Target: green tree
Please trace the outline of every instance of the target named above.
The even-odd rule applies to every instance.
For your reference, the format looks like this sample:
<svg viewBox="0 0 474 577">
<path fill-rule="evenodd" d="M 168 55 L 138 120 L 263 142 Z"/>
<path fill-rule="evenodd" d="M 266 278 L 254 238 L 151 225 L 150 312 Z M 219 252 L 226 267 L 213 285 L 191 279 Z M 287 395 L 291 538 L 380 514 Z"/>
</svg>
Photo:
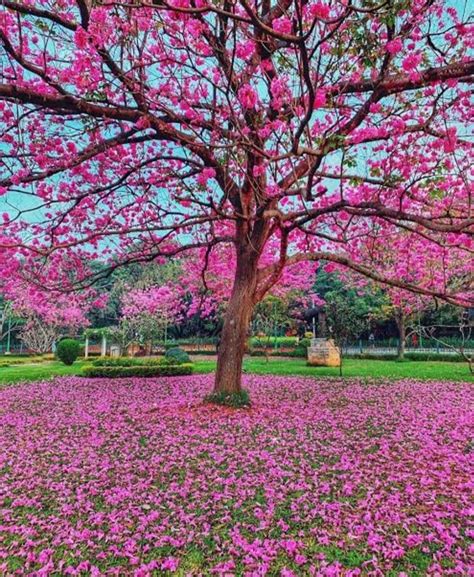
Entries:
<svg viewBox="0 0 474 577">
<path fill-rule="evenodd" d="M 327 323 L 330 334 L 339 349 L 341 357 L 340 374 L 342 377 L 342 363 L 344 347 L 348 345 L 351 341 L 359 337 L 366 327 L 367 323 L 367 319 L 364 311 L 356 306 L 347 297 L 340 293 L 335 292 L 331 292 L 327 294 L 325 309 L 327 317 Z"/>
</svg>

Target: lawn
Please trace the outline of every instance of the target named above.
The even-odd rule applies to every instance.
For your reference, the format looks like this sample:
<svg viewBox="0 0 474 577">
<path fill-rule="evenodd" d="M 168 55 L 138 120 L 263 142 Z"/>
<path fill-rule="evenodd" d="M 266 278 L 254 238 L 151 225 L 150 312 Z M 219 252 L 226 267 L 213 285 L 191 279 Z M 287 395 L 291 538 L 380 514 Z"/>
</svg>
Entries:
<svg viewBox="0 0 474 577">
<path fill-rule="evenodd" d="M 474 392 L 469 383 L 404 381 L 370 384 L 363 380 L 317 380 L 298 377 L 245 376 L 245 385 L 254 401 L 251 409 L 234 410 L 201 404 L 213 384 L 210 374 L 187 377 L 153 379 L 91 380 L 69 377 L 0 389 L 0 575 L 178 576 L 219 575 L 231 577 L 380 576 L 468 575 L 473 533 L 468 528 L 474 471 L 472 415 Z"/>
<path fill-rule="evenodd" d="M 462 380 L 474 382 L 466 363 L 418 361 L 409 361 L 401 363 L 393 361 L 348 359 L 344 361 L 343 373 L 344 377 L 379 378 L 401 379 L 405 378 L 441 380 Z M 269 358 L 268 363 L 263 357 L 245 358 L 244 369 L 247 373 L 323 377 L 327 376 L 338 377 L 339 372 L 338 368 L 318 367 L 307 367 L 305 359 L 298 358 Z M 67 367 L 59 361 L 31 365 L 25 364 L 6 367 L 0 366 L 0 385 L 27 381 L 42 380 L 56 376 L 74 375 L 80 374 L 85 362 L 76 362 L 73 366 Z M 204 360 L 196 355 L 195 360 L 195 372 L 203 374 L 214 372 L 216 364 L 215 360 Z"/>
<path fill-rule="evenodd" d="M 0 385 L 16 383 L 23 381 L 34 381 L 48 379 L 55 376 L 59 376 L 74 375 L 80 373 L 84 362 L 76 362 L 71 366 L 65 366 L 61 361 L 46 362 L 41 363 L 10 365 L 12 366 L 0 366 Z"/>
<path fill-rule="evenodd" d="M 380 378 L 400 379 L 407 378 L 419 379 L 458 380 L 474 381 L 474 377 L 470 373 L 466 363 L 418 361 L 408 361 L 404 362 L 373 360 L 345 359 L 343 366 L 343 377 Z M 267 363 L 266 358 L 258 357 L 244 359 L 244 370 L 249 373 L 260 374 L 289 375 L 323 377 L 327 376 L 338 377 L 340 369 L 329 367 L 311 367 L 306 365 L 306 360 L 299 358 L 269 358 Z M 199 360 L 196 356 L 195 372 L 207 373 L 215 370 L 215 360 Z"/>
</svg>

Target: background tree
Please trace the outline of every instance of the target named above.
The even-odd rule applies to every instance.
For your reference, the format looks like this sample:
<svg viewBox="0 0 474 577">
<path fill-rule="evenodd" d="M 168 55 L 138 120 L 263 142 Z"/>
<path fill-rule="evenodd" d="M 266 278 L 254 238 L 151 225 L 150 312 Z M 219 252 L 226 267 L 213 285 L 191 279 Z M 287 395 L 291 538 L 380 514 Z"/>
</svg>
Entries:
<svg viewBox="0 0 474 577">
<path fill-rule="evenodd" d="M 13 334 L 23 322 L 15 313 L 13 309 L 13 305 L 11 301 L 7 301 L 0 293 L 0 344 L 6 343 L 5 351 L 8 350 L 8 346 L 11 342 L 11 339 Z"/>
<path fill-rule="evenodd" d="M 473 342 L 472 338 L 474 334 L 474 318 L 473 309 L 467 310 L 459 308 L 449 311 L 445 311 L 449 321 L 444 321 L 438 317 L 436 321 L 432 318 L 430 323 L 429 319 L 424 319 L 423 325 L 421 322 L 414 326 L 413 331 L 418 335 L 420 339 L 424 338 L 441 346 L 461 356 L 464 361 L 468 364 L 470 372 L 474 374 L 474 354 L 472 346 Z"/>
<path fill-rule="evenodd" d="M 265 355 L 268 362 L 269 350 L 273 343 L 276 347 L 276 339 L 283 329 L 284 334 L 291 321 L 289 314 L 290 312 L 290 294 L 285 298 L 278 297 L 271 295 L 267 295 L 263 300 L 256 305 L 252 319 L 252 333 L 258 338 L 253 341 L 258 346 L 264 346 Z"/>
<path fill-rule="evenodd" d="M 25 319 L 25 321 L 20 330 L 19 337 L 27 350 L 39 354 L 50 353 L 53 349 L 55 344 L 62 335 L 63 331 L 62 327 L 53 323 L 49 323 L 34 313 L 30 313 Z"/>
<path fill-rule="evenodd" d="M 105 274 L 90 270 L 90 260 L 104 259 L 110 271 L 125 263 L 171 258 L 192 249 L 204 268 L 212 253 L 223 245 L 232 251 L 232 260 L 221 264 L 233 272 L 219 350 L 215 387 L 219 392 L 240 392 L 242 360 L 248 327 L 255 305 L 283 278 L 285 271 L 306 261 L 338 263 L 374 280 L 468 306 L 471 296 L 403 281 L 393 271 L 379 270 L 377 254 L 369 259 L 359 248 L 367 237 L 387 238 L 400 228 L 425 242 L 419 261 L 436 245 L 467 253 L 464 263 L 468 267 L 473 226 L 470 180 L 472 173 L 472 144 L 468 134 L 471 118 L 470 87 L 474 74 L 471 27 L 467 24 L 467 1 L 417 0 L 368 4 L 364 1 L 308 0 L 205 2 L 90 2 L 74 0 L 38 4 L 3 0 L 0 19 L 1 59 L 0 105 L 1 161 L 0 193 L 5 199 L 3 248 L 21 253 L 23 276 L 29 272 L 29 281 L 63 291 L 88 286 Z M 71 275 L 55 273 L 66 267 Z M 45 272 L 45 259 L 53 263 Z"/>
<path fill-rule="evenodd" d="M 151 354 L 153 341 L 166 339 L 168 326 L 180 315 L 184 304 L 181 300 L 179 292 L 166 284 L 161 286 L 151 286 L 144 289 L 127 287 L 122 296 L 122 317 L 120 323 L 128 333 L 134 334 L 135 341 L 146 346 L 147 354 Z"/>
<path fill-rule="evenodd" d="M 433 294 L 449 291 L 457 292 L 460 296 L 472 292 L 472 263 L 464 264 L 462 255 L 454 248 L 449 248 L 442 243 L 433 244 L 427 253 L 423 237 L 412 237 L 402 229 L 391 234 L 390 239 L 381 237 L 367 238 L 363 250 L 367 252 L 367 258 L 376 253 L 378 261 L 377 265 L 380 270 L 393 271 L 405 284 L 422 285 L 430 289 Z M 435 304 L 435 297 L 408 291 L 401 287 L 387 286 L 384 291 L 391 305 L 392 312 L 398 331 L 398 359 L 403 361 L 407 341 L 414 332 L 413 323 L 421 317 L 423 313 Z M 367 285 L 367 279 L 346 274 L 345 278 L 353 285 Z"/>
<path fill-rule="evenodd" d="M 360 337 L 366 326 L 366 317 L 345 297 L 340 294 L 333 293 L 329 293 L 326 300 L 325 309 L 327 317 L 327 323 L 330 335 L 339 349 L 341 360 L 339 367 L 340 369 L 340 376 L 342 376 L 343 359 L 344 349 L 350 342 Z"/>
</svg>

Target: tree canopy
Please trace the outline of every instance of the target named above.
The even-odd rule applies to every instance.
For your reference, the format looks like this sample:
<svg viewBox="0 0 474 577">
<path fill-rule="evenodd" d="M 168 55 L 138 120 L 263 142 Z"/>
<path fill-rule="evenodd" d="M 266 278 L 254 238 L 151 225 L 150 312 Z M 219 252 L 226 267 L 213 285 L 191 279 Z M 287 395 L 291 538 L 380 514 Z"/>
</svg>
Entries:
<svg viewBox="0 0 474 577">
<path fill-rule="evenodd" d="M 39 3 L 4 0 L 1 7 L 0 158 L 0 193 L 4 200 L 2 247 L 20 259 L 20 276 L 58 291 L 91 286 L 99 274 L 89 266 L 92 259 L 106 260 L 109 271 L 125 263 L 175 257 L 192 250 L 202 272 L 215 254 L 232 254 L 219 262 L 222 271 L 233 272 L 215 385 L 222 390 L 238 390 L 245 336 L 254 305 L 290 271 L 322 260 L 349 268 L 378 282 L 468 306 L 473 300 L 468 283 L 472 272 L 472 129 L 473 30 L 468 21 L 467 1 L 452 4 L 443 0 L 289 0 L 273 1 L 219 0 L 127 1 L 49 0 Z M 407 246 L 416 241 L 418 248 L 410 266 L 421 267 L 427 254 L 458 255 L 462 288 L 442 276 L 438 284 L 427 283 L 425 277 L 402 278 L 396 268 L 384 267 L 380 249 L 390 246 L 395 256 L 402 252 L 400 231 Z M 11 262 L 3 264 L 4 277 L 11 274 Z"/>
</svg>

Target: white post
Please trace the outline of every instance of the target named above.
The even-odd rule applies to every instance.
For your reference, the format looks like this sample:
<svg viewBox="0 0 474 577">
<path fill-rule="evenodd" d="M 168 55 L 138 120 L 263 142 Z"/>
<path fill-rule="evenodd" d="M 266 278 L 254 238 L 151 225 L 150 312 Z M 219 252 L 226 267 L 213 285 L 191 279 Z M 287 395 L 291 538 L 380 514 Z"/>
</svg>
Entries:
<svg viewBox="0 0 474 577">
<path fill-rule="evenodd" d="M 90 337 L 86 336 L 85 341 L 85 348 L 84 355 L 86 359 L 88 358 L 89 354 L 89 338 Z"/>
<path fill-rule="evenodd" d="M 106 356 L 107 346 L 107 340 L 105 334 L 103 334 L 102 337 L 102 344 L 101 355 L 102 357 Z"/>
</svg>

